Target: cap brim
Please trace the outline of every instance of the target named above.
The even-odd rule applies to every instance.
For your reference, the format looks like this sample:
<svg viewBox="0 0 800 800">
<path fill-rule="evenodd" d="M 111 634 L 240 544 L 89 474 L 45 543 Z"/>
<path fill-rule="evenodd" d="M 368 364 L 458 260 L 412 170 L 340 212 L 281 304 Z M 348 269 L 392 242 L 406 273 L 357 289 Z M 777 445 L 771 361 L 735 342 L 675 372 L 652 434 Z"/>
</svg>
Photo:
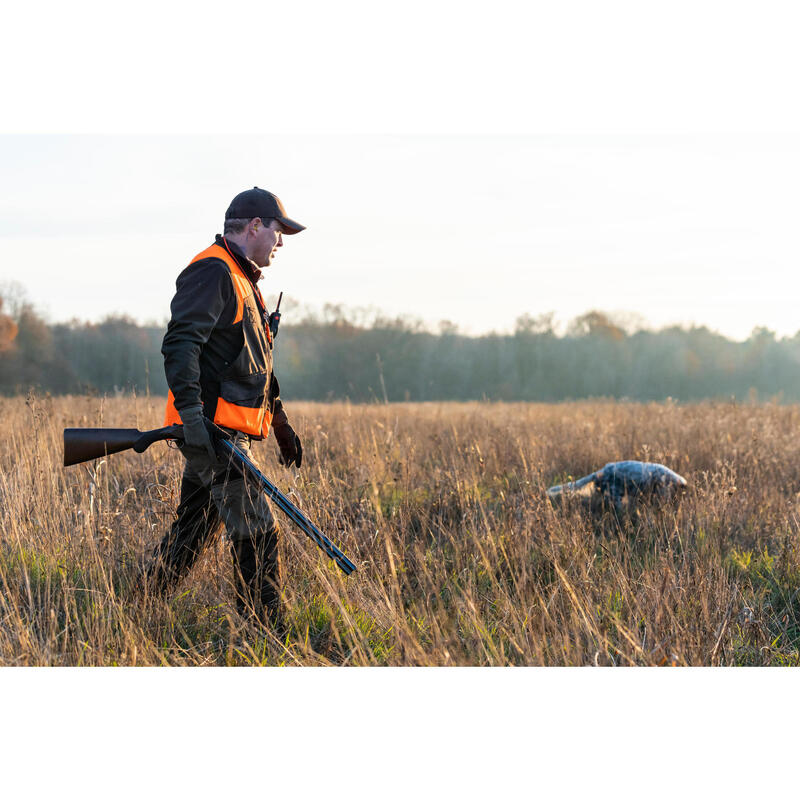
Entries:
<svg viewBox="0 0 800 800">
<path fill-rule="evenodd" d="M 281 216 L 277 218 L 283 228 L 283 233 L 287 235 L 291 235 L 304 231 L 306 227 L 289 218 Z"/>
</svg>

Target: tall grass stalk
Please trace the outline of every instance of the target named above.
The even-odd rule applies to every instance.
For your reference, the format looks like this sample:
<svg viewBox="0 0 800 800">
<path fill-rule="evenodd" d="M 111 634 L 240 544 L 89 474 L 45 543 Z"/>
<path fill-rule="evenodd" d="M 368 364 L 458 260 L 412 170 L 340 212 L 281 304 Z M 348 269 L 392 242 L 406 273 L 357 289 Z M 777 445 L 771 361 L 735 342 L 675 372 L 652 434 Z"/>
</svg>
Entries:
<svg viewBox="0 0 800 800">
<path fill-rule="evenodd" d="M 800 663 L 800 561 L 798 557 L 798 493 L 800 489 L 800 407 L 775 405 L 578 403 L 566 404 L 289 404 L 289 410 L 307 455 L 300 473 L 278 467 L 274 441 L 254 445 L 254 454 L 269 474 L 359 566 L 348 579 L 285 519 L 282 523 L 283 602 L 290 629 L 285 641 L 237 616 L 233 602 L 231 561 L 225 536 L 217 536 L 190 575 L 168 597 L 138 596 L 133 588 L 144 562 L 174 517 L 183 457 L 165 444 L 63 469 L 61 429 L 73 426 L 159 427 L 164 403 L 159 397 L 0 399 L 0 664 L 11 665 L 784 665 Z M 579 508 L 553 509 L 544 498 L 545 487 L 622 458 L 663 462 L 689 479 L 691 488 L 677 509 L 642 509 L 638 516 L 593 518 Z"/>
</svg>

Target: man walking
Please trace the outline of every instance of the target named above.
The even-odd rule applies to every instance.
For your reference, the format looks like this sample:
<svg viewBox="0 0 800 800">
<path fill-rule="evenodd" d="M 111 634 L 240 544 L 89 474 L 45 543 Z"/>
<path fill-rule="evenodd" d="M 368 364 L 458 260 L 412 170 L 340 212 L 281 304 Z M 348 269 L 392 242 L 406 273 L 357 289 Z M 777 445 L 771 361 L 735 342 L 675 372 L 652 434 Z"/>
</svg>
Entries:
<svg viewBox="0 0 800 800">
<path fill-rule="evenodd" d="M 226 212 L 224 230 L 210 247 L 198 254 L 177 279 L 170 320 L 162 347 L 169 393 L 164 425 L 183 424 L 185 440 L 182 451 L 186 459 L 176 520 L 160 544 L 148 572 L 149 585 L 156 591 L 165 591 L 188 572 L 222 521 L 232 545 L 237 609 L 241 615 L 280 626 L 279 594 L 280 580 L 277 553 L 277 525 L 264 492 L 234 474 L 217 457 L 203 417 L 232 433 L 236 445 L 250 456 L 250 441 L 265 438 L 272 427 L 281 453 L 281 464 L 301 466 L 302 444 L 289 423 L 279 395 L 279 385 L 272 371 L 272 338 L 267 311 L 257 283 L 283 243 L 282 236 L 299 233 L 305 227 L 287 217 L 283 205 L 274 194 L 256 187 L 236 195 Z"/>
</svg>

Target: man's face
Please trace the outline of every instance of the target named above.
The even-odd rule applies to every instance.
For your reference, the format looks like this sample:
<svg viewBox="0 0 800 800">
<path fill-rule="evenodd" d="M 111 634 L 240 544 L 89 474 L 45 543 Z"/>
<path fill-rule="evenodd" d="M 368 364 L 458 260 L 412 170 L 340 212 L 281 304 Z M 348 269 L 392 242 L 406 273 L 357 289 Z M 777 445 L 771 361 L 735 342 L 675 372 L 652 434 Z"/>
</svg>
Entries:
<svg viewBox="0 0 800 800">
<path fill-rule="evenodd" d="M 283 246 L 280 222 L 273 220 L 253 222 L 251 228 L 250 256 L 259 268 L 263 269 L 269 266 L 278 248 Z"/>
</svg>

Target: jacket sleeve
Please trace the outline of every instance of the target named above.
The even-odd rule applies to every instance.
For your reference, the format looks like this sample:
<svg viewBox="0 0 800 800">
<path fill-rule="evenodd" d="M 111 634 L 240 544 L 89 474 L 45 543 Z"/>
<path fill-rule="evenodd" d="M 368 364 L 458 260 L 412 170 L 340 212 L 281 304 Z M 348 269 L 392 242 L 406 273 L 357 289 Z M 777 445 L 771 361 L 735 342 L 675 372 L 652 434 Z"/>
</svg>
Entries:
<svg viewBox="0 0 800 800">
<path fill-rule="evenodd" d="M 196 262 L 185 269 L 176 280 L 176 293 L 171 303 L 171 316 L 162 345 L 166 378 L 169 387 L 173 393 L 176 410 L 201 403 L 200 368 L 200 354 L 216 325 L 230 324 L 235 316 L 236 298 L 231 279 L 225 264 L 220 259 L 210 258 Z"/>
</svg>

